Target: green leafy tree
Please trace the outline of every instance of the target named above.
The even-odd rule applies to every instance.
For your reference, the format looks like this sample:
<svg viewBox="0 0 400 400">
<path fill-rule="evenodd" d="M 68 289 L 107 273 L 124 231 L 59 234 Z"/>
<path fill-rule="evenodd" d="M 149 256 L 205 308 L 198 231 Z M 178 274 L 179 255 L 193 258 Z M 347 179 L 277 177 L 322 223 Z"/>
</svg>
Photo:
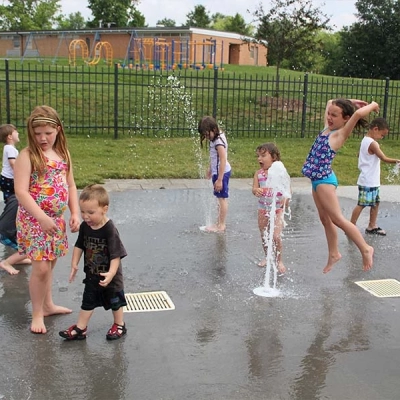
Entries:
<svg viewBox="0 0 400 400">
<path fill-rule="evenodd" d="M 237 33 L 241 34 L 245 36 L 250 36 L 252 35 L 254 30 L 252 26 L 250 24 L 246 24 L 245 20 L 243 18 L 240 14 L 236 13 L 233 17 L 229 16 L 225 25 L 225 31 Z"/>
<path fill-rule="evenodd" d="M 5 30 L 41 30 L 52 29 L 56 24 L 58 20 L 61 8 L 60 1 L 58 0 L 15 0 L 6 5 L 0 5 L 0 29 Z"/>
<path fill-rule="evenodd" d="M 206 9 L 203 5 L 196 5 L 193 11 L 192 11 L 186 15 L 187 19 L 186 24 L 188 26 L 202 28 L 209 28 L 211 23 L 211 18 L 208 11 Z"/>
<path fill-rule="evenodd" d="M 133 10 L 132 10 L 130 14 L 130 18 L 128 22 L 128 26 L 131 27 L 139 27 L 137 28 L 145 27 L 146 25 L 145 17 L 139 10 L 135 9 Z"/>
<path fill-rule="evenodd" d="M 237 13 L 235 16 L 227 16 L 220 13 L 212 14 L 212 21 L 211 28 L 215 30 L 222 31 L 237 33 L 246 36 L 251 36 L 255 30 L 251 24 L 247 24 L 241 15 Z"/>
<path fill-rule="evenodd" d="M 299 52 L 310 52 L 317 51 L 319 47 L 319 43 L 315 38 L 316 33 L 323 28 L 328 29 L 329 18 L 317 7 L 313 7 L 312 0 L 271 0 L 270 10 L 265 12 L 261 3 L 259 7 L 253 14 L 256 20 L 259 24 L 254 38 L 268 47 L 268 59 L 277 65 L 276 73 L 277 91 L 279 88 L 279 70 L 284 59 L 290 59 Z"/>
<path fill-rule="evenodd" d="M 71 13 L 66 17 L 63 15 L 60 16 L 58 22 L 57 29 L 69 30 L 84 29 L 86 26 L 86 22 L 84 18 L 80 12 L 75 12 L 77 13 Z"/>
<path fill-rule="evenodd" d="M 176 25 L 176 24 L 175 20 L 170 19 L 166 18 L 161 19 L 163 20 L 158 20 L 156 24 L 158 25 L 162 25 L 166 27 L 175 27 Z"/>
<path fill-rule="evenodd" d="M 349 27 L 344 28 L 340 33 L 341 37 L 340 48 L 341 54 L 337 69 L 340 75 L 345 76 L 353 76 L 367 78 L 381 78 L 390 77 L 397 80 L 400 79 L 400 37 L 399 33 L 400 19 L 400 1 L 396 0 L 359 0 L 356 2 L 357 14 L 357 21 Z"/>
<path fill-rule="evenodd" d="M 138 12 L 135 6 L 138 4 L 139 0 L 88 0 L 88 7 L 91 11 L 94 18 L 87 24 L 92 27 L 97 27 L 101 25 L 112 24 L 112 26 L 121 27 L 125 27 L 129 25 L 136 25 L 136 23 L 143 23 L 144 18 L 140 12 Z"/>
</svg>

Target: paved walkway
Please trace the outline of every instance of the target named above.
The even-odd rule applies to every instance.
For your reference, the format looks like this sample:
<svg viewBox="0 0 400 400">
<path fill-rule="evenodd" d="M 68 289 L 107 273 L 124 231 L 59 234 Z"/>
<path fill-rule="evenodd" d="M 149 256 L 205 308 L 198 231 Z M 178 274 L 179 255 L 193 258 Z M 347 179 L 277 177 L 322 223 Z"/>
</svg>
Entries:
<svg viewBox="0 0 400 400">
<path fill-rule="evenodd" d="M 107 179 L 104 184 L 108 191 L 144 190 L 167 189 L 197 189 L 210 187 L 210 181 L 201 179 Z M 381 200 L 391 202 L 399 202 L 400 196 L 400 185 L 381 185 Z M 299 178 L 291 178 L 292 189 L 294 194 L 309 194 L 311 191 L 311 186 L 308 178 L 301 177 Z M 357 200 L 358 194 L 357 186 L 338 186 L 338 196 Z M 230 188 L 238 190 L 251 190 L 252 184 L 252 179 L 230 179 Z"/>
</svg>

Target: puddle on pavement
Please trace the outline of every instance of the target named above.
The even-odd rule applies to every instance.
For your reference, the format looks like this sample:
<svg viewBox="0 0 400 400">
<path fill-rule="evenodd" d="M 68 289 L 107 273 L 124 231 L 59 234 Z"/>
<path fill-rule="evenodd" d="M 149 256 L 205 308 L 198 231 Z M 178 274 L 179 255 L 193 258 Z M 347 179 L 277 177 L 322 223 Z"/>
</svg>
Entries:
<svg viewBox="0 0 400 400">
<path fill-rule="evenodd" d="M 398 327 L 395 319 L 385 319 L 386 313 L 394 311 L 371 299 L 352 283 L 356 280 L 382 278 L 382 271 L 389 277 L 397 271 L 392 258 L 400 250 L 396 237 L 400 228 L 399 217 L 390 205 L 381 205 L 386 230 L 391 233 L 385 238 L 367 238 L 375 247 L 375 269 L 366 275 L 361 269 L 361 258 L 356 247 L 340 232 L 339 237 L 342 259 L 328 275 L 321 274 L 327 255 L 325 238 L 311 196 L 294 194 L 291 205 L 292 217 L 283 233 L 283 260 L 289 272 L 277 282 L 282 295 L 278 298 L 262 298 L 253 294 L 253 289 L 264 281 L 264 271 L 255 264 L 263 256 L 257 223 L 257 204 L 250 191 L 232 191 L 228 215 L 228 231 L 224 235 L 206 234 L 198 229 L 206 222 L 201 205 L 202 197 L 198 190 L 160 190 L 112 193 L 109 215 L 116 223 L 129 255 L 123 261 L 126 293 L 166 290 L 177 308 L 164 313 L 133 313 L 125 316 L 129 335 L 116 343 L 106 343 L 105 335 L 112 322 L 111 313 L 98 309 L 91 320 L 86 341 L 66 343 L 59 338 L 58 331 L 74 324 L 80 307 L 83 273 L 64 291 L 58 291 L 57 283 L 68 279 L 70 255 L 61 259 L 55 269 L 53 294 L 56 301 L 75 310 L 72 315 L 47 318 L 48 334 L 42 336 L 29 333 L 30 311 L 28 284 L 30 267 L 20 267 L 21 273 L 14 277 L 0 271 L 0 334 L 2 338 L 0 373 L 0 399 L 38 400 L 58 398 L 91 399 L 159 399 L 267 399 L 287 399 L 308 400 L 332 398 L 333 388 L 340 387 L 346 399 L 356 379 L 349 377 L 342 363 L 351 360 L 354 375 L 362 369 L 366 362 L 355 355 L 396 343 Z M 366 400 L 373 400 L 373 390 L 367 385 L 356 393 Z M 350 215 L 355 201 L 344 199 L 340 202 L 346 215 Z M 383 387 L 377 376 L 369 382 L 378 391 Z M 77 237 L 70 234 L 71 247 Z"/>
</svg>

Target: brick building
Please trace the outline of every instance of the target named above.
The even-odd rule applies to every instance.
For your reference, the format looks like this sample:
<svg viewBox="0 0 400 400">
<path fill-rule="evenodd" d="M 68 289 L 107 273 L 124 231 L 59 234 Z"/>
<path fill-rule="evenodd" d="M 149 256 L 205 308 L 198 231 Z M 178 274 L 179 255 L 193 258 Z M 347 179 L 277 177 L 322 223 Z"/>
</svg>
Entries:
<svg viewBox="0 0 400 400">
<path fill-rule="evenodd" d="M 133 29 L 109 28 L 87 29 L 68 31 L 18 31 L 0 32 L 0 58 L 48 58 L 67 57 L 74 66 L 85 62 L 95 64 L 102 59 L 111 65 L 118 62 L 125 65 L 169 67 L 181 66 L 203 68 L 201 67 L 220 67 L 226 64 L 267 66 L 267 48 L 261 43 L 252 43 L 250 38 L 245 38 L 239 34 L 198 28 L 182 27 L 167 28 L 163 27 Z"/>
</svg>

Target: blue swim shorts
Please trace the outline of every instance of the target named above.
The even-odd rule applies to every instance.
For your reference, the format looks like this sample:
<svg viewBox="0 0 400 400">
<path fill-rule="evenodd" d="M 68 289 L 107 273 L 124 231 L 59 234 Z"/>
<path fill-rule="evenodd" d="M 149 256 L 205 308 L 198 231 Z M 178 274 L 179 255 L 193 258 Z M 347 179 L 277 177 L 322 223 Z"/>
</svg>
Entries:
<svg viewBox="0 0 400 400">
<path fill-rule="evenodd" d="M 336 176 L 334 172 L 333 172 L 325 179 L 319 180 L 315 180 L 311 181 L 313 190 L 316 191 L 317 186 L 321 184 L 327 184 L 334 185 L 336 188 L 338 185 L 338 181 Z"/>
<path fill-rule="evenodd" d="M 231 171 L 229 171 L 224 174 L 222 184 L 222 190 L 219 192 L 214 191 L 214 195 L 218 198 L 228 198 L 229 196 L 229 181 L 231 173 Z M 216 174 L 212 176 L 212 180 L 213 186 L 218 178 L 218 175 Z"/>
<path fill-rule="evenodd" d="M 12 240 L 8 238 L 3 235 L 0 234 L 0 243 L 6 246 L 10 247 L 15 250 L 19 250 L 18 249 L 17 243 L 13 242 Z"/>
</svg>

